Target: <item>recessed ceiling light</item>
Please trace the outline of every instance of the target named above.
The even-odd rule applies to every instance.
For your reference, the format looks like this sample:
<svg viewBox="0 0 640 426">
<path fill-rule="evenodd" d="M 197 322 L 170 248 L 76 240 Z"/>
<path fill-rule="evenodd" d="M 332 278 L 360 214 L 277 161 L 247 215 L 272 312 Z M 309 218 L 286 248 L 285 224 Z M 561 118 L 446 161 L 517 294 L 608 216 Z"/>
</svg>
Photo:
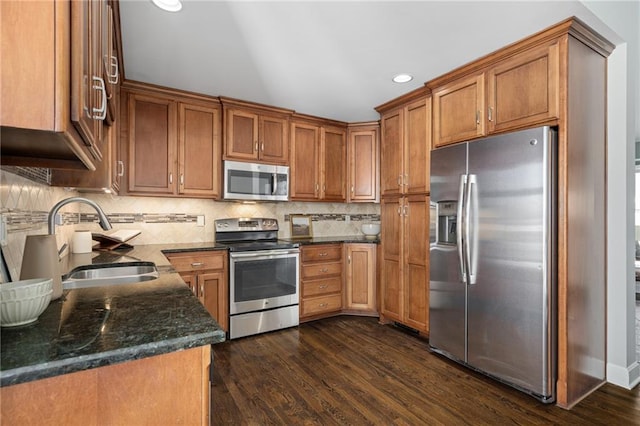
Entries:
<svg viewBox="0 0 640 426">
<path fill-rule="evenodd" d="M 392 80 L 397 83 L 405 83 L 410 81 L 414 78 L 412 76 L 408 74 L 403 73 L 395 76 Z"/>
<path fill-rule="evenodd" d="M 153 3 L 158 7 L 164 10 L 172 12 L 176 12 L 181 10 L 182 8 L 182 4 L 180 0 L 152 0 Z"/>
</svg>

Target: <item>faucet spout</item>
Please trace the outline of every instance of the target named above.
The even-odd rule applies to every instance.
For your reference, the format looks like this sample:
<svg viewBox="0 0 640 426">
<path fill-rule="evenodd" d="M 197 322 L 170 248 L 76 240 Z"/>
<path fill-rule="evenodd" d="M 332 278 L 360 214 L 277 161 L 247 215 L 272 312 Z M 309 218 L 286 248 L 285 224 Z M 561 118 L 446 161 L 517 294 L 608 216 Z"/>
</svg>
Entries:
<svg viewBox="0 0 640 426">
<path fill-rule="evenodd" d="M 86 198 L 80 197 L 69 197 L 71 198 L 64 199 L 55 204 L 50 211 L 48 217 L 48 232 L 51 236 L 55 234 L 55 218 L 59 210 L 64 206 L 70 203 L 74 202 L 78 202 L 82 203 L 87 204 L 95 209 L 98 214 L 99 218 L 99 223 L 103 230 L 108 230 L 113 229 L 106 215 L 99 205 L 93 201 Z"/>
</svg>

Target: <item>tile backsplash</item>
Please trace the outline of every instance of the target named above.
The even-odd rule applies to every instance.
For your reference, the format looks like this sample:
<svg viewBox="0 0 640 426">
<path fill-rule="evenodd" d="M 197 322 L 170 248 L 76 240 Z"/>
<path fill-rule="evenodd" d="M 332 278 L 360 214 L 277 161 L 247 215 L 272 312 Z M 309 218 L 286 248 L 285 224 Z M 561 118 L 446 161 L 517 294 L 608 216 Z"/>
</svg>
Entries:
<svg viewBox="0 0 640 426">
<path fill-rule="evenodd" d="M 290 214 L 305 214 L 312 215 L 313 236 L 348 236 L 361 234 L 360 225 L 366 221 L 379 221 L 380 204 L 368 204 L 281 202 L 248 204 L 198 199 L 116 196 L 109 194 L 84 194 L 35 182 L 0 168 L 0 214 L 7 225 L 7 238 L 2 247 L 12 279 L 19 278 L 25 239 L 28 234 L 47 234 L 47 215 L 52 206 L 62 199 L 79 195 L 95 201 L 106 213 L 115 229 L 136 229 L 143 232 L 129 242 L 135 244 L 207 242 L 214 240 L 214 219 L 230 217 L 277 217 L 280 227 L 279 237 L 286 238 L 290 233 L 288 218 Z M 91 207 L 80 203 L 72 203 L 61 209 L 62 224 L 55 227 L 59 247 L 70 240 L 75 230 L 87 230 L 102 232 L 97 222 L 97 216 Z"/>
</svg>

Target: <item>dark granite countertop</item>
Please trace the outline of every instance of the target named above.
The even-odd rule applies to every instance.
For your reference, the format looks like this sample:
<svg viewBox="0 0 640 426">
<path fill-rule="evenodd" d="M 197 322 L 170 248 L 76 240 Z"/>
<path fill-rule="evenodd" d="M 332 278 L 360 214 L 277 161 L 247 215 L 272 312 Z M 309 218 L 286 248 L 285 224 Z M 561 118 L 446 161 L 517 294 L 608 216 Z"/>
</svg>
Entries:
<svg viewBox="0 0 640 426">
<path fill-rule="evenodd" d="M 159 277 L 155 280 L 132 284 L 65 290 L 61 298 L 52 302 L 35 323 L 20 327 L 0 329 L 0 386 L 6 386 L 118 363 L 225 341 L 225 333 L 175 272 L 163 253 L 190 251 L 218 250 L 224 248 L 214 243 L 195 243 L 191 244 L 166 244 L 137 246 L 126 252 L 96 252 L 85 254 L 70 254 L 60 263 L 65 274 L 80 265 L 136 261 L 151 261 L 157 264 Z"/>
<path fill-rule="evenodd" d="M 307 238 L 285 239 L 287 241 L 297 242 L 301 245 L 326 244 L 331 243 L 368 243 L 379 244 L 380 242 L 379 236 L 372 238 L 365 237 L 364 235 L 354 235 L 352 236 L 337 236 L 317 237 Z"/>
</svg>

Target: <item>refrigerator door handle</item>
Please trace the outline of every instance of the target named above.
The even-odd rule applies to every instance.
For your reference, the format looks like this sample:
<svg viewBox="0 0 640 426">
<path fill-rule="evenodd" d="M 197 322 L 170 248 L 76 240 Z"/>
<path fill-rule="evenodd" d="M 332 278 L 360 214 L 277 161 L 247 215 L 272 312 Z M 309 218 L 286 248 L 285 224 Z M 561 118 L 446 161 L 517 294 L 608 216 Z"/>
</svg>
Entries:
<svg viewBox="0 0 640 426">
<path fill-rule="evenodd" d="M 476 284 L 477 278 L 477 244 L 478 240 L 477 229 L 478 205 L 477 188 L 477 175 L 473 174 L 469 174 L 467 180 L 467 185 L 464 204 L 465 204 L 464 232 L 465 248 L 465 265 L 468 275 L 468 285 Z"/>
<path fill-rule="evenodd" d="M 467 184 L 467 175 L 465 174 L 460 175 L 458 203 L 456 222 L 457 226 L 456 233 L 456 240 L 461 277 L 462 283 L 467 284 L 467 274 L 465 269 L 463 239 L 464 225 L 463 216 L 464 196 Z"/>
</svg>

